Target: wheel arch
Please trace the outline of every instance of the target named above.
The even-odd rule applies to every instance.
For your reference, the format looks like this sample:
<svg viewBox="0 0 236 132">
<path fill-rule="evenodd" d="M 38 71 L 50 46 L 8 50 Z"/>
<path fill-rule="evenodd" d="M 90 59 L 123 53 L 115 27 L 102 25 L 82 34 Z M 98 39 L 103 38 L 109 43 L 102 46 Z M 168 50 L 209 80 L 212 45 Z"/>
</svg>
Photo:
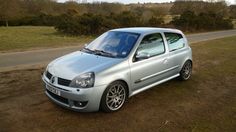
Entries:
<svg viewBox="0 0 236 132">
<path fill-rule="evenodd" d="M 128 98 L 130 93 L 130 89 L 128 84 L 125 80 L 121 79 L 119 79 L 115 81 L 112 82 L 116 82 L 116 81 L 124 83 L 126 86 L 127 87 L 125 87 L 127 92 L 126 95 L 127 98 L 126 99 Z"/>
<path fill-rule="evenodd" d="M 183 68 L 184 64 L 188 61 L 190 61 L 193 67 L 193 63 L 192 58 L 186 58 L 181 65 L 180 70 Z"/>
<path fill-rule="evenodd" d="M 128 82 L 123 79 L 118 79 L 111 81 L 103 91 L 103 94 L 109 85 L 110 86 L 112 83 L 117 82 L 121 82 L 125 84 L 127 86 L 125 87 L 127 92 L 126 95 L 127 98 L 125 99 L 128 99 L 131 92 L 131 90 L 129 86 Z"/>
<path fill-rule="evenodd" d="M 119 79 L 115 80 L 109 83 L 103 92 L 102 96 L 100 100 L 99 110 L 100 109 L 101 111 L 102 102 L 102 98 L 103 100 L 104 93 L 106 90 L 112 83 L 117 82 L 121 82 L 126 85 L 125 90 L 126 88 L 126 101 L 128 99 L 130 91 L 128 83 L 124 80 L 122 79 Z"/>
</svg>

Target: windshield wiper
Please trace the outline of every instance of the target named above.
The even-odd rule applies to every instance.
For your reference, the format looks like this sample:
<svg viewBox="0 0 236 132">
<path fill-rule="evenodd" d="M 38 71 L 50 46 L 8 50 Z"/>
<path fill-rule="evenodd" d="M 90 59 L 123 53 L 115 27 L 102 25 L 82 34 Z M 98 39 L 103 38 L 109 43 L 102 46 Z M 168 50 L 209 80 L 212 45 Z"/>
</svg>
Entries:
<svg viewBox="0 0 236 132">
<path fill-rule="evenodd" d="M 111 57 L 115 57 L 113 54 L 102 50 L 94 50 L 95 54 L 98 55 L 103 55 Z"/>
<path fill-rule="evenodd" d="M 85 47 L 81 50 L 86 50 L 88 52 L 92 52 L 93 54 L 94 51 L 88 48 Z"/>
<path fill-rule="evenodd" d="M 92 50 L 88 48 L 87 49 L 86 47 L 81 50 L 85 50 L 87 52 L 97 55 L 107 56 L 111 57 L 115 57 L 113 54 L 102 50 Z"/>
</svg>

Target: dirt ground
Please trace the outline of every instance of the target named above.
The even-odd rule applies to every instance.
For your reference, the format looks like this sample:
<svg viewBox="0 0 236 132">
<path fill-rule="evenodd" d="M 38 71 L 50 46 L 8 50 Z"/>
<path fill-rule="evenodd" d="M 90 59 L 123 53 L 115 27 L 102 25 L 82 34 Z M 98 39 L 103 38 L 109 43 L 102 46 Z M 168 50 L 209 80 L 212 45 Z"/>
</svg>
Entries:
<svg viewBox="0 0 236 132">
<path fill-rule="evenodd" d="M 40 77 L 43 69 L 37 69 L 19 70 L 0 73 L 0 132 L 11 131 L 74 131 L 161 131 L 232 131 L 236 131 L 236 57 L 235 53 L 236 49 L 235 43 L 236 37 L 223 40 L 216 40 L 192 45 L 194 61 L 194 69 L 193 74 L 190 80 L 185 82 L 181 82 L 176 79 L 173 80 L 141 93 L 131 98 L 120 111 L 113 113 L 93 112 L 95 113 L 80 113 L 65 109 L 51 102 L 44 94 L 42 82 Z"/>
</svg>

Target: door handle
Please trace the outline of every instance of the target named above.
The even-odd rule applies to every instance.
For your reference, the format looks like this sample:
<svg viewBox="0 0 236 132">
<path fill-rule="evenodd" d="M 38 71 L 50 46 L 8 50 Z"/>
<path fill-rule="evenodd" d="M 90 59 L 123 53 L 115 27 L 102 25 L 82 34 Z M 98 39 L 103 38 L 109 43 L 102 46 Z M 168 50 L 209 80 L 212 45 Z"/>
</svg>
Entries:
<svg viewBox="0 0 236 132">
<path fill-rule="evenodd" d="M 163 61 L 164 65 L 165 64 L 169 61 L 168 60 L 166 57 Z"/>
</svg>

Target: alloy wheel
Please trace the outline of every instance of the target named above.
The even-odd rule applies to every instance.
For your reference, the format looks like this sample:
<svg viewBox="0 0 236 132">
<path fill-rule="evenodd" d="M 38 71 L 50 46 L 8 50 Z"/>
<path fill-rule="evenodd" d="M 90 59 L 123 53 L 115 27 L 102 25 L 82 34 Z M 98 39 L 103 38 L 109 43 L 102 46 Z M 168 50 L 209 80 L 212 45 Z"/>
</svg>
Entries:
<svg viewBox="0 0 236 132">
<path fill-rule="evenodd" d="M 192 66 L 191 62 L 188 61 L 184 66 L 182 70 L 182 73 L 181 73 L 184 80 L 186 80 L 190 78 L 192 70 Z"/>
<path fill-rule="evenodd" d="M 117 85 L 113 85 L 108 91 L 106 97 L 106 104 L 109 109 L 113 111 L 117 110 L 124 104 L 126 96 L 126 91 L 124 87 L 120 84 L 115 84 Z"/>
</svg>

